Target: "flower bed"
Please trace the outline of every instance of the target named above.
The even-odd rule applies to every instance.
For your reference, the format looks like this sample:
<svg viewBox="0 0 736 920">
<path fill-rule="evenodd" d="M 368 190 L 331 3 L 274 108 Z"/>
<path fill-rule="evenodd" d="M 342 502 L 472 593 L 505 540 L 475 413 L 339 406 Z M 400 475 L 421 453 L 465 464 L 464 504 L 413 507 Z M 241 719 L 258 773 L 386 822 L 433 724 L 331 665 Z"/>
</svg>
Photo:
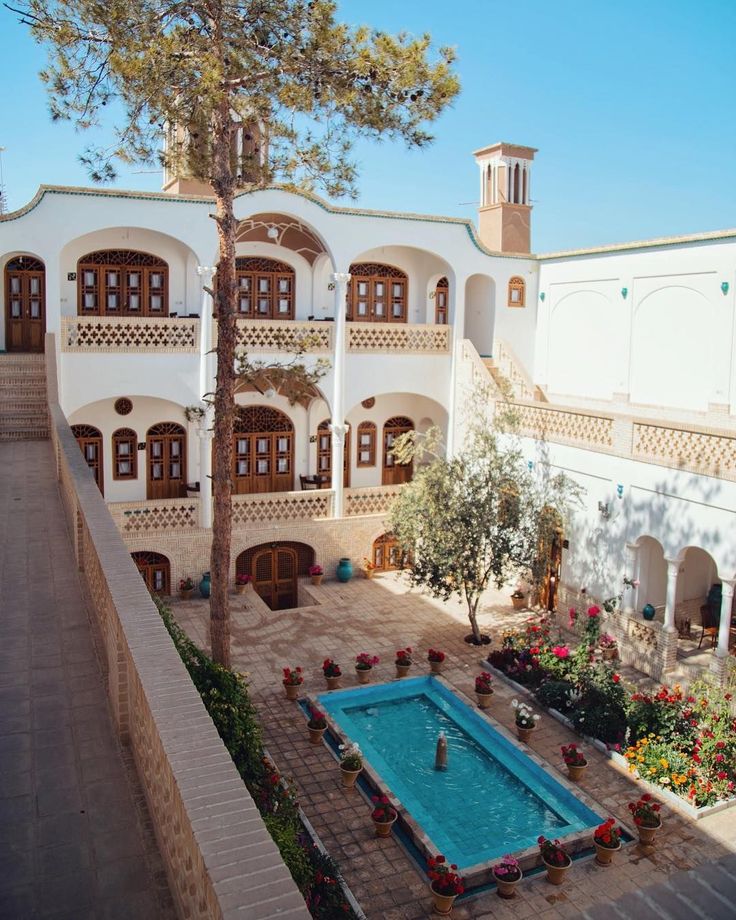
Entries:
<svg viewBox="0 0 736 920">
<path fill-rule="evenodd" d="M 625 763 L 631 773 L 698 810 L 733 803 L 736 786 L 736 720 L 730 712 L 731 695 L 703 681 L 693 685 L 688 696 L 678 687 L 663 687 L 652 696 L 626 688 L 614 668 L 593 659 L 599 637 L 598 608 L 590 607 L 579 647 L 573 649 L 552 643 L 547 620 L 530 621 L 523 630 L 504 632 L 502 648 L 488 656 L 490 665 L 535 696 L 542 706 L 561 714 L 574 730 L 605 745 L 620 765 Z"/>
</svg>

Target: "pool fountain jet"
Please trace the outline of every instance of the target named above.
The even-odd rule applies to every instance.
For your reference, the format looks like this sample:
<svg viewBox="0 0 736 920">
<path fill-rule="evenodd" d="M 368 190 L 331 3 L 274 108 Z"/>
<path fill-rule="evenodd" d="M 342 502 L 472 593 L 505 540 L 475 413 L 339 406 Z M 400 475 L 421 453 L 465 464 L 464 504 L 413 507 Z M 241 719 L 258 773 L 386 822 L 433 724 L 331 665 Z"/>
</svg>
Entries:
<svg viewBox="0 0 736 920">
<path fill-rule="evenodd" d="M 445 734 L 442 730 L 439 734 L 437 741 L 435 759 L 435 770 L 447 771 L 447 742 Z"/>
</svg>

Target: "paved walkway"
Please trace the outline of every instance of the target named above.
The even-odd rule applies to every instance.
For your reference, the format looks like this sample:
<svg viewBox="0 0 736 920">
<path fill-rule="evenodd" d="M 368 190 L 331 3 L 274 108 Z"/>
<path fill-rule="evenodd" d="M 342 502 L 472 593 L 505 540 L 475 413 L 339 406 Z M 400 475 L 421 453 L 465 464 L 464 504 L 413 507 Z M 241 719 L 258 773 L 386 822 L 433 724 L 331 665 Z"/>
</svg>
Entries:
<svg viewBox="0 0 736 920">
<path fill-rule="evenodd" d="M 462 642 L 469 629 L 464 612 L 458 605 L 438 603 L 405 588 L 391 574 L 369 581 L 357 577 L 346 586 L 329 579 L 319 587 L 304 586 L 320 604 L 284 612 L 270 611 L 252 592 L 232 599 L 233 618 L 232 645 L 234 667 L 248 674 L 254 701 L 261 717 L 266 745 L 281 771 L 295 782 L 305 812 L 335 859 L 370 920 L 419 920 L 430 915 L 431 905 L 426 882 L 395 839 L 377 840 L 370 823 L 368 806 L 359 792 L 341 789 L 336 763 L 326 747 L 309 745 L 303 716 L 296 704 L 286 701 L 280 682 L 283 665 L 304 667 L 306 695 L 325 690 L 320 667 L 324 657 L 332 657 L 342 666 L 345 687 L 355 685 L 354 658 L 361 651 L 381 656 L 373 678 L 379 682 L 393 678 L 395 650 L 410 645 L 417 651 L 412 674 L 427 673 L 426 649 L 440 648 L 448 654 L 444 676 L 463 694 L 472 695 L 474 674 L 479 673 L 480 651 Z M 624 848 L 611 868 L 601 869 L 590 860 L 576 863 L 564 886 L 556 889 L 540 877 L 525 881 L 514 901 L 506 902 L 489 892 L 454 907 L 453 920 L 502 918 L 552 920 L 569 917 L 652 884 L 667 881 L 674 872 L 709 863 L 736 849 L 736 823 L 732 813 L 722 813 L 695 824 L 664 808 L 665 824 L 653 853 L 644 853 L 634 844 Z M 640 789 L 628 775 L 618 772 L 602 754 L 588 749 L 589 771 L 581 786 L 605 815 L 610 814 L 628 825 L 630 816 L 625 805 L 636 798 Z M 555 775 L 565 775 L 559 745 L 578 739 L 552 719 L 544 716 L 530 746 L 546 760 Z M 200 600 L 184 602 L 171 599 L 175 616 L 199 645 L 208 647 L 208 603 Z M 514 614 L 505 595 L 493 594 L 480 616 L 482 629 L 493 634 L 496 647 L 502 630 L 529 617 L 528 613 Z M 490 715 L 512 730 L 511 690 L 498 684 Z"/>
<path fill-rule="evenodd" d="M 49 441 L 0 442 L 0 572 L 2 588 L 0 599 L 0 918 L 11 920 L 33 918 L 157 920 L 174 917 L 173 907 L 142 795 L 129 756 L 117 742 L 109 716 L 102 679 L 54 477 L 52 448 Z"/>
</svg>

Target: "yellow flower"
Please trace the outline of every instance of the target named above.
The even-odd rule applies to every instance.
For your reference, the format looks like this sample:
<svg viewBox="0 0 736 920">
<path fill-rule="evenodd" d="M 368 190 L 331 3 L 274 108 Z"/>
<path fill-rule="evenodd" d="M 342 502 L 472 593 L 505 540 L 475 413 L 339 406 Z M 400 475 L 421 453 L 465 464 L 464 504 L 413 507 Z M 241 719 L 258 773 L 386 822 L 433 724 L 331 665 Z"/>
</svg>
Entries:
<svg viewBox="0 0 736 920">
<path fill-rule="evenodd" d="M 659 761 L 661 765 L 665 770 L 669 769 L 669 765 L 668 761 L 664 758 L 660 758 L 660 761 Z"/>
<path fill-rule="evenodd" d="M 638 755 L 637 760 L 638 762 L 642 763 L 645 761 L 645 757 L 642 755 Z"/>
<path fill-rule="evenodd" d="M 651 774 L 656 774 L 657 771 L 655 767 L 650 767 L 649 772 Z"/>
</svg>

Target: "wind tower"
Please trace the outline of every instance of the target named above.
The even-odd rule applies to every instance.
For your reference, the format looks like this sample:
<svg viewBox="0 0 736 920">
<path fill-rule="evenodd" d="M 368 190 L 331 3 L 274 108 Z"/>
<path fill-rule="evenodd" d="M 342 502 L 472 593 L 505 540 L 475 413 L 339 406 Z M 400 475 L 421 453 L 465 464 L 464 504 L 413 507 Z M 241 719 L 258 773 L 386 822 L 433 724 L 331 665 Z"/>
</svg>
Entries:
<svg viewBox="0 0 736 920">
<path fill-rule="evenodd" d="M 530 194 L 531 165 L 537 149 L 500 142 L 473 152 L 480 174 L 479 235 L 481 240 L 489 249 L 506 253 L 531 253 L 530 221 L 532 208 Z"/>
</svg>

